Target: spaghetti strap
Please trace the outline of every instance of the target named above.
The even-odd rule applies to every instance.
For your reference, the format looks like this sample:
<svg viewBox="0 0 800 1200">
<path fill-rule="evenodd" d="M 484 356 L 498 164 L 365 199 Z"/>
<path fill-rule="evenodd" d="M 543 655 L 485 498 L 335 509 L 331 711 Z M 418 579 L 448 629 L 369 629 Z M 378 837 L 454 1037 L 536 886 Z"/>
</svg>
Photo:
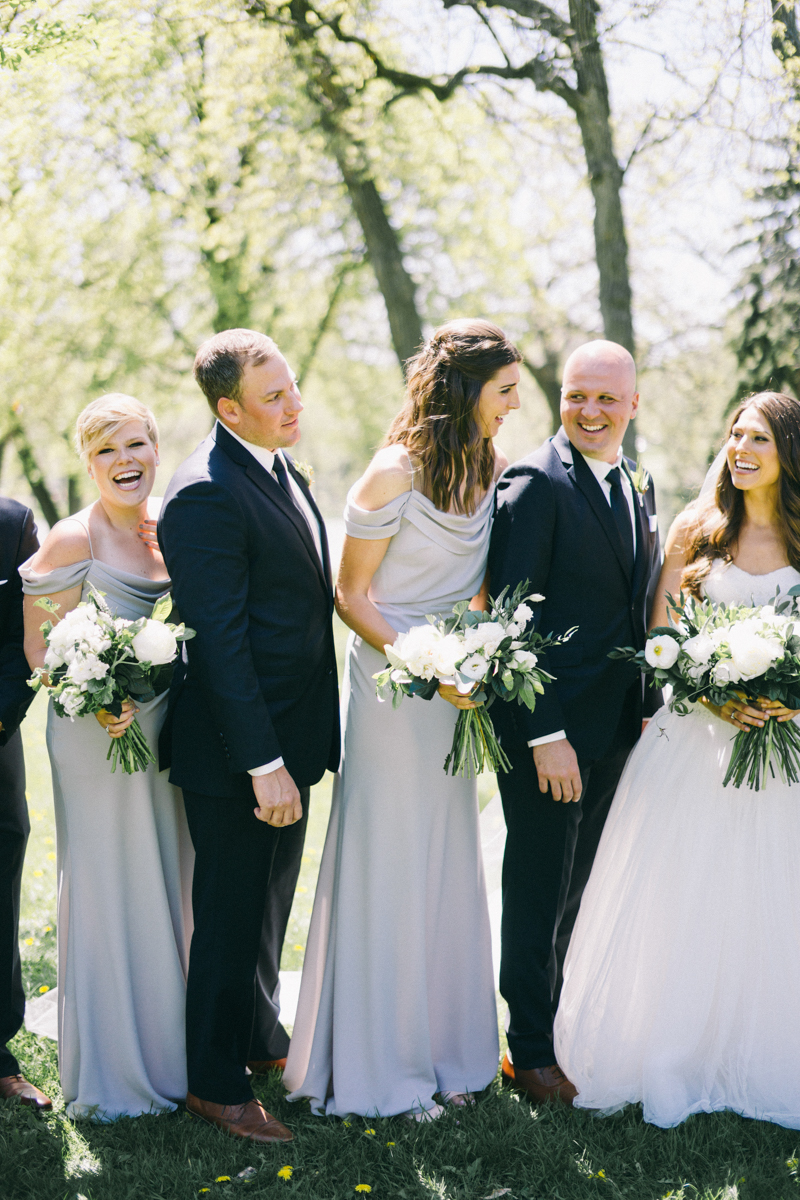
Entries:
<svg viewBox="0 0 800 1200">
<path fill-rule="evenodd" d="M 73 520 L 80 524 L 86 533 L 89 544 L 90 557 L 94 562 L 94 557 L 91 536 L 88 525 L 88 517 L 85 522 L 79 514 L 72 514 L 61 520 Z"/>
<path fill-rule="evenodd" d="M 402 448 L 406 454 L 410 471 L 411 491 L 414 492 L 414 480 L 415 468 L 408 449 L 403 444 Z"/>
</svg>

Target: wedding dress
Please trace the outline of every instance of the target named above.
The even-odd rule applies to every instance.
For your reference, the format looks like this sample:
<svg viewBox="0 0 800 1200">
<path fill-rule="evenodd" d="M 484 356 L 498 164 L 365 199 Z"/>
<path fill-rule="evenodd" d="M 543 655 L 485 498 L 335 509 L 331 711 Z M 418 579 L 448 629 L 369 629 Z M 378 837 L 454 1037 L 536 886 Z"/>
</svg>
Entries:
<svg viewBox="0 0 800 1200">
<path fill-rule="evenodd" d="M 498 1040 L 490 929 L 481 852 L 476 780 L 449 777 L 443 770 L 458 712 L 438 695 L 429 701 L 406 697 L 398 709 L 377 699 L 374 674 L 386 666 L 385 656 L 351 634 L 343 684 L 344 756 L 336 783 L 306 951 L 298 1007 L 284 1079 L 292 1100 L 308 1097 L 317 1114 L 383 1116 L 434 1108 L 434 1093 L 480 1091 L 493 1080 L 498 1064 Z M 392 539 L 370 587 L 370 599 L 399 632 L 425 622 L 425 614 L 449 614 L 453 604 L 478 592 L 484 575 L 494 502 L 493 487 L 473 515 L 442 513 L 422 493 L 411 490 L 374 513 L 359 508 L 349 496 L 345 516 L 348 535 L 362 539 Z"/>
<path fill-rule="evenodd" d="M 693 1113 L 726 1110 L 800 1129 L 800 787 L 770 778 L 764 791 L 721 786 L 736 731 L 698 704 L 685 718 L 663 708 L 654 716 L 629 760 L 612 805 L 570 945 L 555 1030 L 556 1060 L 578 1089 L 577 1106 L 611 1111 L 631 1102 L 642 1102 L 645 1121 L 670 1128 Z M 706 596 L 718 603 L 766 603 L 800 582 L 800 573 L 789 567 L 754 577 L 731 564 L 715 563 L 706 582 Z"/>
</svg>

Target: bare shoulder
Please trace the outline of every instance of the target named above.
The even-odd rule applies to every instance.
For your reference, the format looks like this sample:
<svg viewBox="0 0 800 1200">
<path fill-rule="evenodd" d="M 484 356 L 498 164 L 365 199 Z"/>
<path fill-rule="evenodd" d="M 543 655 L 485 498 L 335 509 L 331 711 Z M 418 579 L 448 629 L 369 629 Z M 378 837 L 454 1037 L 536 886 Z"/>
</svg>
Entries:
<svg viewBox="0 0 800 1200">
<path fill-rule="evenodd" d="M 353 499 L 358 506 L 368 511 L 377 511 L 412 488 L 412 465 L 406 448 L 399 444 L 393 444 L 379 450 L 362 477 L 356 484 L 353 491 Z"/>
<path fill-rule="evenodd" d="M 494 481 L 496 482 L 509 466 L 509 460 L 502 450 L 495 448 L 495 460 Z"/>
<path fill-rule="evenodd" d="M 668 534 L 665 546 L 665 553 L 669 556 L 685 556 L 688 543 L 695 532 L 698 524 L 698 512 L 693 506 L 689 506 L 677 515 L 673 521 Z"/>
<path fill-rule="evenodd" d="M 54 524 L 34 558 L 32 564 L 35 570 L 44 572 L 72 565 L 91 557 L 90 543 L 87 531 L 82 522 L 74 518 L 66 518 Z"/>
</svg>

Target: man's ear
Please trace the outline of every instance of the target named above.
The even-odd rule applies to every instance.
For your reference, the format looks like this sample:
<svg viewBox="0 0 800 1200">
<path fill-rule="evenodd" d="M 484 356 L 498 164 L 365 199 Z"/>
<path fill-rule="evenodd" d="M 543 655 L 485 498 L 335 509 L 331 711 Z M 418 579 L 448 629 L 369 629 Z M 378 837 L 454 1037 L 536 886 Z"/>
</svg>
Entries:
<svg viewBox="0 0 800 1200">
<path fill-rule="evenodd" d="M 232 425 L 238 425 L 240 421 L 241 413 L 240 407 L 236 401 L 226 397 L 222 397 L 218 399 L 216 407 L 219 417 L 225 422 Z"/>
<path fill-rule="evenodd" d="M 631 414 L 631 420 L 635 417 L 637 413 L 639 404 L 639 394 L 640 393 L 636 392 L 633 397 L 632 407 Z"/>
</svg>

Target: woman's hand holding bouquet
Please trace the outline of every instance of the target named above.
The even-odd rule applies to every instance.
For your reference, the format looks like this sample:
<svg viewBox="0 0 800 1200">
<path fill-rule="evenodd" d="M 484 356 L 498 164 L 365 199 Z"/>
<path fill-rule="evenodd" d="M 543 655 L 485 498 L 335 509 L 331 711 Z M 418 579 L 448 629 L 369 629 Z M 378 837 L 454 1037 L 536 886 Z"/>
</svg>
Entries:
<svg viewBox="0 0 800 1200">
<path fill-rule="evenodd" d="M 415 626 L 384 647 L 390 665 L 375 676 L 379 697 L 387 687 L 393 692 L 393 705 L 397 707 L 405 695 L 431 699 L 442 686 L 457 691 L 469 706 L 460 708 L 450 752 L 443 767 L 453 775 L 475 776 L 485 769 L 508 771 L 510 762 L 499 744 L 487 710 L 496 698 L 526 705 L 532 712 L 545 684 L 554 677 L 537 665 L 539 652 L 569 640 L 575 629 L 556 637 L 526 630 L 534 615 L 530 604 L 540 603 L 545 597 L 537 594 L 525 595 L 527 580 L 507 599 L 507 587 L 496 600 L 489 598 L 490 612 L 471 611 L 467 600 L 457 603 L 448 618 L 427 617 L 427 625 Z"/>
<path fill-rule="evenodd" d="M 756 607 L 721 604 L 668 596 L 670 626 L 651 629 L 644 649 L 618 648 L 609 657 L 631 660 L 658 684 L 672 686 L 671 710 L 686 716 L 692 702 L 702 702 L 737 729 L 731 759 L 723 783 L 740 787 L 745 780 L 756 791 L 766 785 L 768 773 L 792 784 L 800 779 L 800 731 L 791 719 L 800 709 L 800 634 L 796 632 L 798 586 L 772 604 Z"/>
<path fill-rule="evenodd" d="M 135 717 L 135 702 L 149 702 L 168 688 L 179 641 L 194 637 L 194 630 L 165 622 L 173 606 L 169 594 L 156 601 L 151 616 L 134 621 L 113 616 L 100 593 L 92 588 L 87 599 L 55 623 L 48 621 L 41 626 L 47 648 L 44 667 L 37 668 L 29 684 L 35 691 L 44 686 L 51 696 L 56 714 L 71 718 L 94 713 L 113 738 L 107 757 L 114 773 L 118 764 L 129 775 L 157 761 Z M 56 617 L 60 607 L 45 597 L 35 603 Z"/>
</svg>

